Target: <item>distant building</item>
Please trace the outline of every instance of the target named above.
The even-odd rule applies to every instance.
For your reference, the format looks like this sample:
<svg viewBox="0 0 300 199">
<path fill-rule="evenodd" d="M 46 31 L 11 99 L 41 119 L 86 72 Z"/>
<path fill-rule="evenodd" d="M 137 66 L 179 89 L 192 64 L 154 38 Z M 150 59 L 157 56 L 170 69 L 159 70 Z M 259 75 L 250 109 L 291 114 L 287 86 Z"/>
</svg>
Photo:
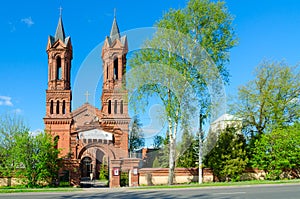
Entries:
<svg viewBox="0 0 300 199">
<path fill-rule="evenodd" d="M 233 127 L 237 129 L 238 130 L 240 130 L 242 126 L 242 119 L 232 115 L 225 113 L 227 114 L 224 114 L 210 124 L 210 130 L 208 131 L 216 132 L 220 132 L 224 130 L 228 127 Z"/>
<path fill-rule="evenodd" d="M 224 114 L 210 124 L 210 128 L 208 134 L 205 139 L 204 144 L 203 152 L 204 156 L 210 152 L 215 146 L 217 142 L 219 136 L 222 131 L 229 127 L 233 127 L 236 128 L 236 132 L 237 134 L 241 133 L 242 123 L 242 119 L 239 118 L 235 116 L 228 114 Z"/>
</svg>

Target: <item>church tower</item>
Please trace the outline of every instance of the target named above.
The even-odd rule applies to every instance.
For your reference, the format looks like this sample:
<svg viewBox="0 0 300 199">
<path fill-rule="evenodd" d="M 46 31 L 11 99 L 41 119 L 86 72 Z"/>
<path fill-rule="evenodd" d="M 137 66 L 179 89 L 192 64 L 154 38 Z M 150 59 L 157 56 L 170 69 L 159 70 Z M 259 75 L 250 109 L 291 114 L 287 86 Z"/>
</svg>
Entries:
<svg viewBox="0 0 300 199">
<path fill-rule="evenodd" d="M 120 150 L 121 149 L 128 154 L 128 137 L 129 125 L 130 119 L 128 113 L 128 94 L 124 86 L 125 82 L 126 60 L 126 55 L 128 51 L 128 45 L 126 36 L 121 37 L 117 23 L 116 16 L 114 18 L 110 34 L 110 36 L 106 37 L 102 51 L 103 68 L 104 74 L 103 78 L 102 97 L 102 125 L 114 133 L 115 137 L 116 146 L 120 146 Z"/>
<path fill-rule="evenodd" d="M 46 115 L 44 119 L 45 127 L 48 133 L 49 133 L 56 139 L 58 139 L 58 148 L 62 149 L 60 156 L 64 157 L 68 155 L 70 151 L 70 134 L 72 121 L 71 112 L 71 105 L 72 95 L 70 83 L 70 75 L 72 55 L 72 46 L 70 37 L 66 37 L 65 34 L 62 20 L 62 16 L 60 15 L 56 31 L 55 36 L 49 36 L 46 51 L 48 55 L 48 87 L 46 91 Z"/>
</svg>

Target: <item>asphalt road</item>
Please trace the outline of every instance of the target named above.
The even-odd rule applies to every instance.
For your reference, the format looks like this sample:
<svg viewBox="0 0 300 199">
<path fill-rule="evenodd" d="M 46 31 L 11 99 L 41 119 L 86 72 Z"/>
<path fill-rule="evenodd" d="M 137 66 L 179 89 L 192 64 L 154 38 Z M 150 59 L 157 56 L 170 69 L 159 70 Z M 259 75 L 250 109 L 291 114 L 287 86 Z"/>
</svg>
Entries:
<svg viewBox="0 0 300 199">
<path fill-rule="evenodd" d="M 216 187 L 200 188 L 178 189 L 170 189 L 158 190 L 160 189 L 152 190 L 135 190 L 126 188 L 114 189 L 105 189 L 101 188 L 95 189 L 85 189 L 79 192 L 50 193 L 22 193 L 4 194 L 0 194 L 0 199 L 11 199 L 9 198 L 18 199 L 86 199 L 97 198 L 138 199 L 154 199 L 158 198 L 162 199 L 185 198 L 214 199 L 236 199 L 240 198 L 245 199 L 300 199 L 300 184 L 285 184 L 283 185 L 261 185 L 233 187 Z"/>
</svg>

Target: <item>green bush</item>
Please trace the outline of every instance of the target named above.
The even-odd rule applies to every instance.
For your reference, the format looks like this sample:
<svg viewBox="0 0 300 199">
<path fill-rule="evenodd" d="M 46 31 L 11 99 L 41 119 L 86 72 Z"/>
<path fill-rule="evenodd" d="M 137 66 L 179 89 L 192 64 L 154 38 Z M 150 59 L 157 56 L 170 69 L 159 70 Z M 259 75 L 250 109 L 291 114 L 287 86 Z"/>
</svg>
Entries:
<svg viewBox="0 0 300 199">
<path fill-rule="evenodd" d="M 120 186 L 122 187 L 129 186 L 129 176 L 128 172 L 121 172 L 120 181 Z"/>
<path fill-rule="evenodd" d="M 108 180 L 109 175 L 107 174 L 109 174 L 108 171 L 108 167 L 104 164 L 102 162 L 99 174 L 99 179 L 102 180 Z"/>
</svg>

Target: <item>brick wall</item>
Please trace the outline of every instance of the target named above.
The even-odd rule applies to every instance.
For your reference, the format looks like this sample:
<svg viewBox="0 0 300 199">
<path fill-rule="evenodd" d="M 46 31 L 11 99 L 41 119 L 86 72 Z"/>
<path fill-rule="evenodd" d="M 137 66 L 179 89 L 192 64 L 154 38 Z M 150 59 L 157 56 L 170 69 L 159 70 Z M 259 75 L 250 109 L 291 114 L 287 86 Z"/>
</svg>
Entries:
<svg viewBox="0 0 300 199">
<path fill-rule="evenodd" d="M 22 185 L 23 183 L 22 179 L 18 178 L 14 178 L 0 177 L 0 186 L 11 186 Z"/>
<path fill-rule="evenodd" d="M 155 185 L 168 184 L 168 179 L 169 169 L 167 168 L 142 168 L 144 169 L 140 169 L 139 182 L 140 185 Z M 194 182 L 198 182 L 198 169 L 196 168 L 188 168 L 190 169 L 184 168 L 176 168 L 175 171 L 175 178 L 174 182 L 178 184 Z M 205 182 L 209 182 L 213 181 L 213 175 L 212 170 L 208 169 L 203 169 L 203 181 Z"/>
</svg>

